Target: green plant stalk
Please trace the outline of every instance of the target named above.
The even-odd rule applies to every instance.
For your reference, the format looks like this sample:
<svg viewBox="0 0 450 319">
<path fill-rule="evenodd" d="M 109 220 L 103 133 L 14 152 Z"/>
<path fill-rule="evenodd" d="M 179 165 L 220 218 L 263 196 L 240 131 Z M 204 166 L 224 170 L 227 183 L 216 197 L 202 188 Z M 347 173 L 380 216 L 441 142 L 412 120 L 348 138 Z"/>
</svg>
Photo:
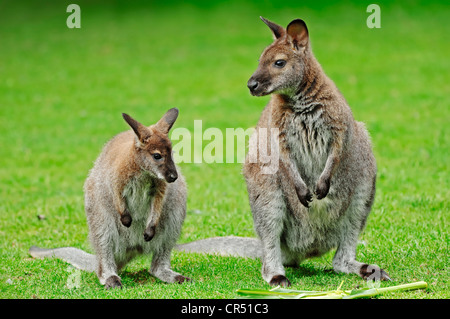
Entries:
<svg viewBox="0 0 450 319">
<path fill-rule="evenodd" d="M 241 289 L 237 290 L 238 295 L 248 298 L 254 298 L 271 299 L 275 298 L 292 299 L 353 299 L 374 297 L 387 292 L 402 291 L 427 288 L 427 283 L 423 281 L 411 283 L 388 287 L 380 288 L 369 288 L 349 290 L 341 290 L 342 283 L 336 290 L 320 292 L 318 291 L 292 290 L 277 287 L 271 290 L 251 289 Z"/>
<path fill-rule="evenodd" d="M 388 292 L 394 292 L 418 289 L 427 289 L 427 283 L 423 281 L 411 283 L 381 288 L 373 288 L 366 290 L 357 291 L 353 290 L 349 295 L 343 297 L 343 299 L 347 299 L 366 298 L 371 297 Z"/>
</svg>

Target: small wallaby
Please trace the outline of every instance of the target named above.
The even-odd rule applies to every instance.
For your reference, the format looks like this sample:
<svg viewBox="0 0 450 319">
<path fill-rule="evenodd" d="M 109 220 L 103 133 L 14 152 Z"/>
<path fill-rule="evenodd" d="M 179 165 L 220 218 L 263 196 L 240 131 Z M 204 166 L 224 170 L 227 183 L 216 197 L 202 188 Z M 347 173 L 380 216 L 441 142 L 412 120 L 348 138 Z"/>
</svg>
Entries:
<svg viewBox="0 0 450 319">
<path fill-rule="evenodd" d="M 261 96 L 272 94 L 271 100 L 262 113 L 254 133 L 263 128 L 268 132 L 267 141 L 271 141 L 271 128 L 276 128 L 279 151 L 279 169 L 273 174 L 263 173 L 264 163 L 249 161 L 249 154 L 244 164 L 243 172 L 246 182 L 256 232 L 260 240 L 231 237 L 211 239 L 180 245 L 176 248 L 185 251 L 219 253 L 262 258 L 262 277 L 272 285 L 290 286 L 290 282 L 285 276 L 284 266 L 295 266 L 306 258 L 319 256 L 337 247 L 333 262 L 333 268 L 336 272 L 355 273 L 366 279 L 390 280 L 388 274 L 377 266 L 359 262 L 355 259 L 358 236 L 364 227 L 375 197 L 376 165 L 369 136 L 363 123 L 356 122 L 346 101 L 333 82 L 326 76 L 311 50 L 308 30 L 304 21 L 300 19 L 292 20 L 286 29 L 261 17 L 263 21 L 272 31 L 275 41 L 265 49 L 260 57 L 258 67 L 247 83 L 252 96 Z"/>
<path fill-rule="evenodd" d="M 178 116 L 178 109 L 172 108 L 155 124 L 148 127 L 140 123 L 127 114 L 123 114 L 124 119 L 132 129 L 118 134 L 105 145 L 84 184 L 85 200 L 85 209 L 89 230 L 89 236 L 96 255 L 89 254 L 77 248 L 69 247 L 45 249 L 34 246 L 29 249 L 30 256 L 41 258 L 46 257 L 58 257 L 83 270 L 96 272 L 101 284 L 108 289 L 122 286 L 118 271 L 138 254 L 148 255 L 153 254 L 150 273 L 160 280 L 170 283 L 189 281 L 190 279 L 170 269 L 170 259 L 171 251 L 178 240 L 186 213 L 186 187 L 184 179 L 172 158 L 172 148 L 168 133 Z"/>
</svg>

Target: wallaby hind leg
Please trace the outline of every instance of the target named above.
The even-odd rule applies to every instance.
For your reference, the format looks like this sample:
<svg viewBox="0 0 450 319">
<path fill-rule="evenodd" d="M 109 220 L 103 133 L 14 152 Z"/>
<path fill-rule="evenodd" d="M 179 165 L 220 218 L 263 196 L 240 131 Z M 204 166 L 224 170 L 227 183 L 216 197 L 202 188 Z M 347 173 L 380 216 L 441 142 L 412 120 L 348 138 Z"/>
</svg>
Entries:
<svg viewBox="0 0 450 319">
<path fill-rule="evenodd" d="M 257 194 L 258 188 L 248 187 L 251 207 L 253 214 L 256 232 L 257 232 L 262 244 L 263 253 L 262 258 L 262 273 L 263 279 L 271 285 L 275 286 L 280 285 L 284 287 L 291 285 L 285 274 L 285 270 L 283 266 L 283 257 L 280 242 L 280 238 L 283 227 L 283 214 L 287 211 L 281 190 L 276 188 L 266 192 L 264 197 Z M 270 198 L 268 197 L 270 193 Z"/>
<path fill-rule="evenodd" d="M 112 240 L 106 240 L 104 244 L 99 246 L 97 242 L 96 249 L 96 253 L 98 261 L 97 275 L 101 284 L 105 286 L 106 289 L 115 288 L 122 288 L 121 280 L 117 273 L 117 265 L 113 251 Z"/>
<path fill-rule="evenodd" d="M 180 274 L 172 270 L 171 267 L 170 257 L 171 253 L 171 249 L 164 248 L 154 253 L 150 270 L 150 274 L 163 281 L 169 283 L 182 283 L 186 281 L 191 281 L 191 279 Z"/>
<path fill-rule="evenodd" d="M 366 210 L 371 208 L 363 204 L 359 203 L 352 203 L 349 208 L 346 214 L 347 219 L 343 221 L 343 226 L 341 232 L 341 240 L 333 260 L 333 268 L 336 272 L 353 273 L 360 275 L 364 280 L 392 280 L 387 273 L 377 265 L 371 265 L 357 261 L 356 258 L 356 248 L 359 234 L 365 222 L 368 212 L 360 212 L 362 206 Z"/>
<path fill-rule="evenodd" d="M 99 279 L 101 284 L 105 286 L 106 289 L 115 288 L 121 288 L 122 286 L 121 280 L 117 273 L 117 266 L 113 256 L 112 251 L 111 253 L 103 254 L 99 258 L 99 263 L 97 273 Z"/>
<path fill-rule="evenodd" d="M 283 261 L 281 248 L 280 247 L 280 236 L 273 236 L 275 233 L 267 232 L 262 241 L 263 248 L 262 267 L 262 276 L 270 285 L 275 286 L 279 285 L 285 287 L 290 286 L 290 282 L 285 275 L 285 270 L 282 261 Z"/>
</svg>

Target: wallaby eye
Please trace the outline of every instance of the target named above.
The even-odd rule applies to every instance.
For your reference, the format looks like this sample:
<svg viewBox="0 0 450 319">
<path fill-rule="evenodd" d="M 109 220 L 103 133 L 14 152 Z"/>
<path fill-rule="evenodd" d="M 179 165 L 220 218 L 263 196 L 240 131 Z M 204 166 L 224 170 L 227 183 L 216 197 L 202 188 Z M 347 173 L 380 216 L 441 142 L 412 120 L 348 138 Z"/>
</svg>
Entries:
<svg viewBox="0 0 450 319">
<path fill-rule="evenodd" d="M 155 160 L 158 160 L 162 158 L 161 154 L 157 153 L 155 153 L 153 154 L 152 155 Z"/>
<path fill-rule="evenodd" d="M 286 65 L 286 61 L 284 60 L 280 60 L 282 59 L 275 61 L 274 66 L 278 68 L 282 68 Z"/>
</svg>

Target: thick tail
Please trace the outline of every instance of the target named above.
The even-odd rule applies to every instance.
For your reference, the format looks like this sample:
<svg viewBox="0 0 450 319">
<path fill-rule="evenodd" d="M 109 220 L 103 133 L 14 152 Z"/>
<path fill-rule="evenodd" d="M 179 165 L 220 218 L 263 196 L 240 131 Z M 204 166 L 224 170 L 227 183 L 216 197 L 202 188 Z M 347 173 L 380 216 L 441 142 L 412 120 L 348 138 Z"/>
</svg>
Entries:
<svg viewBox="0 0 450 319">
<path fill-rule="evenodd" d="M 262 247 L 261 243 L 258 239 L 245 237 L 228 236 L 226 237 L 216 237 L 204 239 L 184 244 L 180 244 L 176 245 L 175 249 L 180 251 L 213 254 L 218 254 L 224 256 L 234 256 L 252 258 L 261 258 L 262 254 Z"/>
<path fill-rule="evenodd" d="M 96 256 L 85 252 L 82 250 L 72 247 L 63 247 L 59 248 L 51 249 L 40 248 L 36 246 L 32 246 L 29 250 L 30 255 L 35 258 L 56 257 L 65 261 L 69 263 L 75 267 L 79 269 L 87 271 L 92 272 L 96 270 L 97 264 Z"/>
</svg>

